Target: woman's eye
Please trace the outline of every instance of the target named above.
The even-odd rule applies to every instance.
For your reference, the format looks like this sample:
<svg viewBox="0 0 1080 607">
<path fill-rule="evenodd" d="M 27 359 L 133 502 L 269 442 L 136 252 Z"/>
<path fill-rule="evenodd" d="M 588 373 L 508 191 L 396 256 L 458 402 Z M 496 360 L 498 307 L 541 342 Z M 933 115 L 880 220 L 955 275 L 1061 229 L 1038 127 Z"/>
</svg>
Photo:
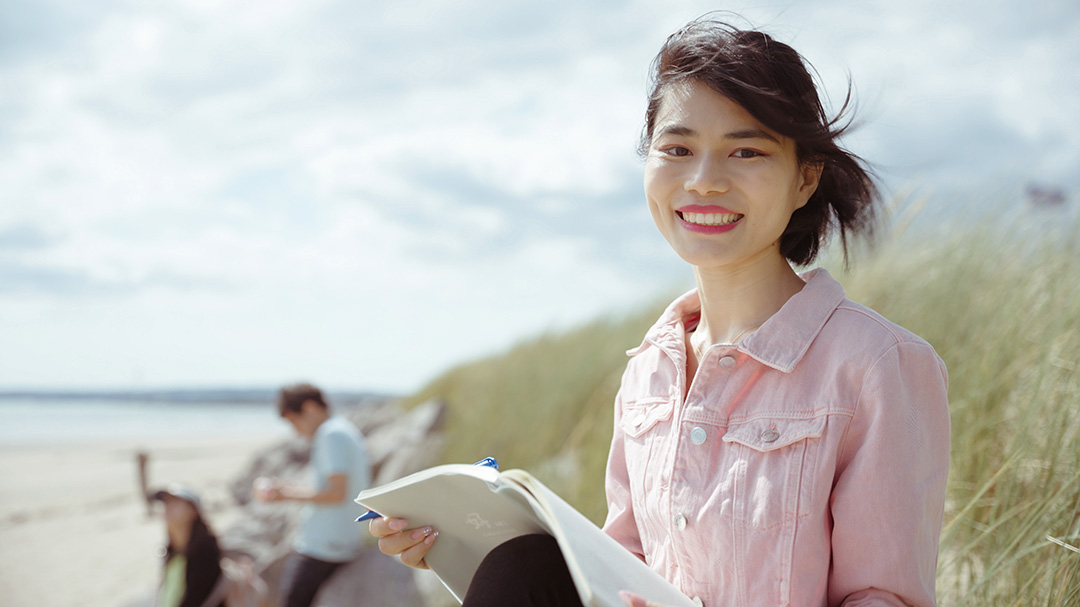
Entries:
<svg viewBox="0 0 1080 607">
<path fill-rule="evenodd" d="M 663 150 L 664 153 L 671 156 L 682 157 L 690 155 L 690 149 L 680 146 L 671 146 Z"/>
<path fill-rule="evenodd" d="M 762 153 L 751 149 L 747 149 L 743 148 L 736 151 L 733 155 L 738 158 L 752 158 L 764 155 Z"/>
</svg>

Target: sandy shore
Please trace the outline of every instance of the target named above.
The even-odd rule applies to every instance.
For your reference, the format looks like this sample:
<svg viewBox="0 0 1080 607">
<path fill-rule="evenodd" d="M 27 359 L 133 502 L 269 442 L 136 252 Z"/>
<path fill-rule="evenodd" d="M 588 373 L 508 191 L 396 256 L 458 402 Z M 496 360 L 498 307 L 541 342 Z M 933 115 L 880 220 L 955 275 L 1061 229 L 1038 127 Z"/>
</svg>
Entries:
<svg viewBox="0 0 1080 607">
<path fill-rule="evenodd" d="M 201 492 L 206 516 L 217 531 L 225 530 L 238 513 L 227 493 L 227 484 L 243 470 L 256 450 L 283 440 L 285 433 L 264 436 L 233 438 L 178 438 L 71 445 L 0 446 L 0 594 L 6 607 L 55 606 L 122 607 L 151 590 L 160 576 L 160 561 L 155 553 L 165 540 L 162 519 L 149 516 L 138 491 L 136 453 L 143 449 L 150 455 L 149 478 L 152 487 L 180 480 Z"/>
</svg>

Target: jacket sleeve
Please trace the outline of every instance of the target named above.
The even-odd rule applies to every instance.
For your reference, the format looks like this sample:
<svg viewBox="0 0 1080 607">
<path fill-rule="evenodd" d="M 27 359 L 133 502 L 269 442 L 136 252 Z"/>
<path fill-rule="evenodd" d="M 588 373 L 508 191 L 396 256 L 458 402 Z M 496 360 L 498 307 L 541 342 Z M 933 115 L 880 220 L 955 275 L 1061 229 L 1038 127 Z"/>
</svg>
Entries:
<svg viewBox="0 0 1080 607">
<path fill-rule="evenodd" d="M 950 423 L 947 398 L 947 374 L 943 362 L 926 342 L 901 342 L 888 350 L 869 366 L 856 410 L 842 443 L 830 502 L 832 518 L 832 564 L 829 580 L 829 604 L 860 607 L 892 605 L 931 606 L 936 604 L 935 585 L 939 537 L 942 524 L 949 458 Z"/>
<path fill-rule="evenodd" d="M 220 552 L 216 539 L 211 536 L 202 538 L 188 551 L 187 560 L 187 568 L 185 578 L 186 590 L 179 607 L 200 607 L 210 594 L 222 573 L 220 562 Z"/>
<path fill-rule="evenodd" d="M 622 413 L 621 393 L 616 396 L 614 427 L 606 472 L 605 485 L 608 508 L 608 513 L 603 529 L 607 534 L 644 561 L 643 549 L 634 513 L 630 488 L 630 481 L 625 460 L 624 439 L 620 424 Z"/>
</svg>

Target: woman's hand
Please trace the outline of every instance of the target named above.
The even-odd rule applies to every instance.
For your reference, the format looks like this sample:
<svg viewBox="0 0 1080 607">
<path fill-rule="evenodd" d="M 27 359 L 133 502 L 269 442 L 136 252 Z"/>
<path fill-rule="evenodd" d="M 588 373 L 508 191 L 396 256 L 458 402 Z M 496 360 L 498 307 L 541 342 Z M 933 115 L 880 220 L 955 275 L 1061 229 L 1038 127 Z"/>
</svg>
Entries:
<svg viewBox="0 0 1080 607">
<path fill-rule="evenodd" d="M 623 590 L 618 593 L 628 607 L 667 607 L 659 603 L 648 601 L 642 597 L 629 591 Z"/>
<path fill-rule="evenodd" d="M 393 556 L 399 555 L 402 563 L 408 566 L 424 570 L 429 568 L 424 559 L 440 532 L 428 526 L 411 529 L 405 529 L 409 525 L 405 519 L 388 519 L 379 517 L 371 520 L 369 524 L 369 533 L 379 539 L 379 548 L 382 553 Z"/>
</svg>

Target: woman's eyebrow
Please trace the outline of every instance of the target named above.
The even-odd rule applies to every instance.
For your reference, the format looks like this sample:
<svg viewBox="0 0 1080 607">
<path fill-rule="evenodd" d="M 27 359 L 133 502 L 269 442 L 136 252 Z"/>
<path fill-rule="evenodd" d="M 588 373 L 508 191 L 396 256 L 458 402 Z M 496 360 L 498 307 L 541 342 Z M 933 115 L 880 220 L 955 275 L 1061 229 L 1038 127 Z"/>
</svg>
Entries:
<svg viewBox="0 0 1080 607">
<path fill-rule="evenodd" d="M 690 137 L 696 136 L 697 132 L 691 128 L 680 124 L 671 124 L 661 128 L 658 132 L 656 136 L 670 135 Z"/>
<path fill-rule="evenodd" d="M 780 143 L 776 137 L 763 129 L 757 128 L 750 128 L 731 132 L 724 135 L 724 139 L 765 139 L 776 143 Z"/>
<path fill-rule="evenodd" d="M 752 127 L 726 133 L 723 138 L 729 140 L 756 139 L 763 139 L 777 143 L 780 143 L 776 137 L 764 129 Z M 693 137 L 698 135 L 697 131 L 687 126 L 680 124 L 670 124 L 659 129 L 656 136 L 672 135 L 676 136 Z"/>
</svg>

